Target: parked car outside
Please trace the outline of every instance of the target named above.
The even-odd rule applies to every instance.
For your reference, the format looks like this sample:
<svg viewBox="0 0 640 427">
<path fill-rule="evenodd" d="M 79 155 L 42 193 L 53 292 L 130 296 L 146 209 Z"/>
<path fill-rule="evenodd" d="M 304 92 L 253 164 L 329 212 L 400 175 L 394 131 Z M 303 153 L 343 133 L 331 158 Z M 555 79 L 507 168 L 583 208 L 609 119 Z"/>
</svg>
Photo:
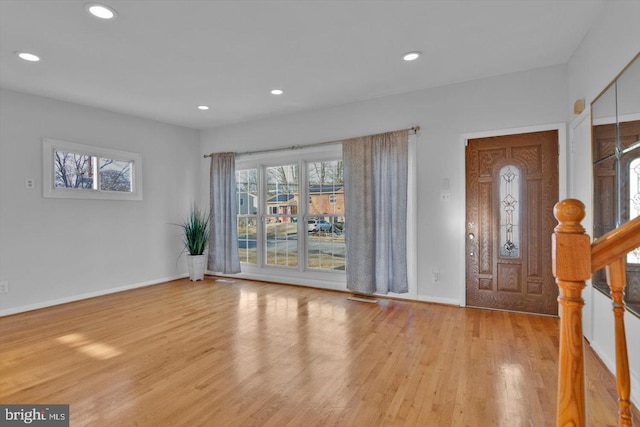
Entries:
<svg viewBox="0 0 640 427">
<path fill-rule="evenodd" d="M 309 232 L 325 231 L 329 231 L 332 229 L 332 225 L 327 221 L 323 219 L 315 219 L 313 220 L 308 220 L 308 224 L 307 227 Z"/>
</svg>

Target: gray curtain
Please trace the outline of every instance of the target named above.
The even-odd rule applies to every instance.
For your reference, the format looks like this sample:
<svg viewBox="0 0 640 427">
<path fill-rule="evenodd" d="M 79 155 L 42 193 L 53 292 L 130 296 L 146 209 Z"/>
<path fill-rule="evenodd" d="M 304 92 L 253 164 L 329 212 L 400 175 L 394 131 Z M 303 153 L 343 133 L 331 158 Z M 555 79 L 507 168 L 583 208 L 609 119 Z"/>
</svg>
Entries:
<svg viewBox="0 0 640 427">
<path fill-rule="evenodd" d="M 210 180 L 210 233 L 208 259 L 208 270 L 226 274 L 240 273 L 241 269 L 238 250 L 236 206 L 235 153 L 214 153 L 211 157 Z"/>
<path fill-rule="evenodd" d="M 351 139 L 343 142 L 343 151 L 345 194 L 345 207 L 347 218 L 345 230 L 346 236 L 347 266 L 346 270 L 347 288 L 354 292 L 367 294 L 378 293 L 385 294 L 389 292 L 408 293 L 406 242 L 408 159 L 408 131 L 405 130 Z"/>
</svg>

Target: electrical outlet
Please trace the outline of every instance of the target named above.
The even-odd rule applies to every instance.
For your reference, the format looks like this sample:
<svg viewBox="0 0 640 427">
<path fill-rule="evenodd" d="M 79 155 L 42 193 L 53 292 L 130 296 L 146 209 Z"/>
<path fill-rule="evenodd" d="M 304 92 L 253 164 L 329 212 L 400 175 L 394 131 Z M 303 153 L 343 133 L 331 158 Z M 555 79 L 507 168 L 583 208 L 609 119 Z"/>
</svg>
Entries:
<svg viewBox="0 0 640 427">
<path fill-rule="evenodd" d="M 433 278 L 433 282 L 436 283 L 439 281 L 439 271 L 437 270 L 433 270 L 432 273 Z"/>
<path fill-rule="evenodd" d="M 9 291 L 9 285 L 8 281 L 4 281 L 0 282 L 0 294 L 3 293 L 8 293 Z"/>
<path fill-rule="evenodd" d="M 26 178 L 25 181 L 25 186 L 27 189 L 31 189 L 35 188 L 35 180 L 32 178 Z"/>
<path fill-rule="evenodd" d="M 442 192 L 440 197 L 442 201 L 447 201 L 451 200 L 451 193 L 449 192 Z"/>
</svg>

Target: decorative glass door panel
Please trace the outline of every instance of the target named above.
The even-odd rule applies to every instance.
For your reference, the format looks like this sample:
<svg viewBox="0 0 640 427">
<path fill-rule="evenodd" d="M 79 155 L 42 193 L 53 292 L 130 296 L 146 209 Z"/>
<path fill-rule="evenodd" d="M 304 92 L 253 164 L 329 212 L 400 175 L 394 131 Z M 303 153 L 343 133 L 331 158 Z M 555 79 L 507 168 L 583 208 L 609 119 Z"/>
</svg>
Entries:
<svg viewBox="0 0 640 427">
<path fill-rule="evenodd" d="M 499 186 L 500 196 L 499 200 L 500 224 L 500 256 L 510 258 L 518 258 L 520 255 L 520 201 L 521 197 L 520 192 L 520 169 L 514 165 L 506 165 L 499 170 Z"/>
</svg>

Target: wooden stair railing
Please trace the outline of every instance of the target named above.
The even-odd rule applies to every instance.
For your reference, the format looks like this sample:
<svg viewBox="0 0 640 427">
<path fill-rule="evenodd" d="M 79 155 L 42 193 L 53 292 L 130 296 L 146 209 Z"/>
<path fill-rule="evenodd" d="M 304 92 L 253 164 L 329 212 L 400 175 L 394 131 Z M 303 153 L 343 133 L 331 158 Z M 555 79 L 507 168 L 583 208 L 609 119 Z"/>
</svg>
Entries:
<svg viewBox="0 0 640 427">
<path fill-rule="evenodd" d="M 603 236 L 591 245 L 589 237 L 580 223 L 585 215 L 585 208 L 583 203 L 575 199 L 566 199 L 556 204 L 554 214 L 559 223 L 556 227 L 552 239 L 552 268 L 559 290 L 558 300 L 562 308 L 560 333 L 559 369 L 557 415 L 557 426 L 572 426 L 581 427 L 586 425 L 586 418 L 582 316 L 583 299 L 582 290 L 593 272 L 606 266 L 607 282 L 611 291 L 615 321 L 616 376 L 619 399 L 619 426 L 632 426 L 630 407 L 630 379 L 624 322 L 624 289 L 626 285 L 625 258 L 627 253 L 640 246 L 640 217 L 626 223 Z"/>
</svg>

